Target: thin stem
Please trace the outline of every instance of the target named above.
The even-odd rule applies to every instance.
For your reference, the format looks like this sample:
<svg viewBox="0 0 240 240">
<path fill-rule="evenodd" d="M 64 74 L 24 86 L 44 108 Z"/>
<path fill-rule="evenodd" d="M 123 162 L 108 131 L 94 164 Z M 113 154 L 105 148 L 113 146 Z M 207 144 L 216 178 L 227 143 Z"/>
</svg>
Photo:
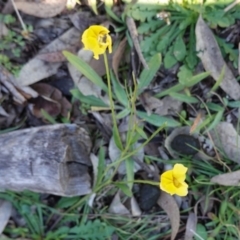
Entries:
<svg viewBox="0 0 240 240">
<path fill-rule="evenodd" d="M 24 32 L 28 32 L 28 31 L 25 24 L 24 23 L 18 10 L 15 4 L 14 0 L 11 0 L 13 7 L 16 13 L 22 27 L 24 31 Z"/>
<path fill-rule="evenodd" d="M 102 55 L 104 55 L 104 60 L 106 71 L 107 80 L 108 88 L 108 94 L 110 103 L 110 107 L 113 121 L 113 131 L 116 131 L 116 136 L 118 139 L 118 141 L 120 144 L 121 149 L 123 149 L 122 143 L 119 132 L 117 126 L 117 121 L 114 109 L 115 109 L 113 100 L 112 93 L 110 77 L 110 73 L 109 69 L 107 56 L 106 52 Z"/>
</svg>

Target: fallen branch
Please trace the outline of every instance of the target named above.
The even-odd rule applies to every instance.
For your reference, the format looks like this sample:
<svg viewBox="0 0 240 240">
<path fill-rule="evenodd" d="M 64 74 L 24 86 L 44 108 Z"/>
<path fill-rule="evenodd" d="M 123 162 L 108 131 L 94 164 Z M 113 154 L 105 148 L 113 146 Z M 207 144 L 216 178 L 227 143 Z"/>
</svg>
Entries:
<svg viewBox="0 0 240 240">
<path fill-rule="evenodd" d="M 69 196 L 84 195 L 91 192 L 90 175 L 89 177 L 88 170 L 91 165 L 89 156 L 91 145 L 90 139 L 86 131 L 74 124 L 58 124 L 54 125 L 44 126 L 16 131 L 0 135 L 0 189 L 7 189 L 15 191 L 30 190 L 35 192 L 48 193 L 63 196 Z"/>
</svg>

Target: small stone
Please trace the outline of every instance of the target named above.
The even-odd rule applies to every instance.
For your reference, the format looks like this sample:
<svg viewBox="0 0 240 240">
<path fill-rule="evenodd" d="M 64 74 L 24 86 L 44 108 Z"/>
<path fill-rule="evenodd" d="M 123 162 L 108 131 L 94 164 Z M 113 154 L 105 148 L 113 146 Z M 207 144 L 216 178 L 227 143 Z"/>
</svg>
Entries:
<svg viewBox="0 0 240 240">
<path fill-rule="evenodd" d="M 156 204 L 158 199 L 159 199 L 160 195 L 160 189 L 157 187 L 152 185 L 146 184 L 145 184 L 141 187 L 140 191 L 140 195 L 139 204 L 140 208 L 144 211 L 148 211 Z"/>
<path fill-rule="evenodd" d="M 185 155 L 194 155 L 198 152 L 200 148 L 200 144 L 198 140 L 192 136 L 183 134 L 180 134 L 173 139 L 171 143 L 171 147 L 172 149 L 180 154 Z"/>
</svg>

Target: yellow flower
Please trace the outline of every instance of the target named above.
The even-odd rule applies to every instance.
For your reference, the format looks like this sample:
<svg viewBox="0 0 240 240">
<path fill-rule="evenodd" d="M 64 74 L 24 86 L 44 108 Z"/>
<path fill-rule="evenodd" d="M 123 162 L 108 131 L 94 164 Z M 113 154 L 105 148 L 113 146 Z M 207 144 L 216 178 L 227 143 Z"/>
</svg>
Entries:
<svg viewBox="0 0 240 240">
<path fill-rule="evenodd" d="M 172 170 L 169 170 L 163 173 L 160 177 L 160 189 L 170 194 L 171 195 L 176 194 L 180 196 L 186 196 L 188 192 L 188 185 L 185 183 L 186 173 L 188 169 L 188 168 L 181 164 L 175 164 Z"/>
<path fill-rule="evenodd" d="M 112 51 L 112 40 L 109 34 L 109 30 L 106 28 L 102 26 L 98 25 L 93 25 L 84 31 L 84 32 L 82 36 L 82 41 L 86 50 L 90 50 L 93 52 L 94 56 L 95 59 L 99 59 L 99 55 L 104 53 L 108 47 L 109 53 L 113 52 Z"/>
</svg>

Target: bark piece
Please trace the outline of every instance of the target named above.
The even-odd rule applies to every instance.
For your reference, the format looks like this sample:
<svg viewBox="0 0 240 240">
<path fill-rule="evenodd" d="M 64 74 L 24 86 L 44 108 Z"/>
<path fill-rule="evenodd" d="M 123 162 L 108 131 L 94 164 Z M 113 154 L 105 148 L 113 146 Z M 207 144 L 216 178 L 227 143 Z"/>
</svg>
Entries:
<svg viewBox="0 0 240 240">
<path fill-rule="evenodd" d="M 89 157 L 91 145 L 90 139 L 86 131 L 74 124 L 58 124 L 26 129 L 0 135 L 0 189 L 7 189 L 15 191 L 30 190 L 35 192 L 48 193 L 63 196 L 69 196 L 84 195 L 91 192 L 90 177 L 88 173 L 88 168 L 92 165 Z"/>
</svg>

